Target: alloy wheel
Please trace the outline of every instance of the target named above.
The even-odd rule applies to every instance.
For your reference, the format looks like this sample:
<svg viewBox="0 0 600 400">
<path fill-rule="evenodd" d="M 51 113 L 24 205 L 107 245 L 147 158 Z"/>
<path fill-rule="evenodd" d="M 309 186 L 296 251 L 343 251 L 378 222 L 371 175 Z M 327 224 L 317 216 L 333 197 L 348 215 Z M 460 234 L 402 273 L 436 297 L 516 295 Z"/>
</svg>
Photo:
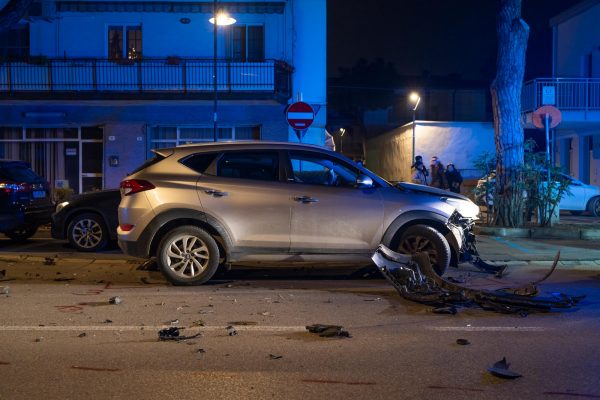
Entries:
<svg viewBox="0 0 600 400">
<path fill-rule="evenodd" d="M 191 279 L 203 273 L 208 266 L 210 256 L 209 249 L 204 241 L 197 237 L 186 234 L 176 236 L 172 239 L 168 247 L 167 254 L 167 266 L 176 276 L 186 279 Z"/>
<path fill-rule="evenodd" d="M 85 218 L 77 221 L 73 227 L 72 236 L 73 241 L 80 247 L 86 249 L 90 249 L 99 245 L 103 239 L 103 233 L 101 225 L 93 219 Z"/>
</svg>

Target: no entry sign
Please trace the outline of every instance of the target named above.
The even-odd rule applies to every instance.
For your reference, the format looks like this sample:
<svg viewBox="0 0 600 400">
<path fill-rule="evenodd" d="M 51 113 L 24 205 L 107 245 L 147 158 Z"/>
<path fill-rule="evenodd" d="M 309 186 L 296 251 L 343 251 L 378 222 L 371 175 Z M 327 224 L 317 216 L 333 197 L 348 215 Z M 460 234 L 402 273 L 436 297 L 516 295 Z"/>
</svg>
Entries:
<svg viewBox="0 0 600 400">
<path fill-rule="evenodd" d="M 286 114 L 286 118 L 288 123 L 293 129 L 298 130 L 305 130 L 313 123 L 314 119 L 314 111 L 312 107 L 307 103 L 303 102 L 297 102 L 290 105 L 287 110 Z"/>
</svg>

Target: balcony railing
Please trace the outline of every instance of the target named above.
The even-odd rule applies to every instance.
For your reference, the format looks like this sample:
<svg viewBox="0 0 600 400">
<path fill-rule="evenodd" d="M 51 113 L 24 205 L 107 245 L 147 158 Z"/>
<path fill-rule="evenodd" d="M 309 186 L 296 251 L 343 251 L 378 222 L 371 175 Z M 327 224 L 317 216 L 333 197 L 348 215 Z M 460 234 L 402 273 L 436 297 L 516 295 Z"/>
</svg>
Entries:
<svg viewBox="0 0 600 400">
<path fill-rule="evenodd" d="M 15 61 L 0 63 L 0 93 L 49 93 L 72 92 L 99 93 L 207 93 L 213 91 L 213 59 L 171 58 L 162 59 L 125 60 L 87 59 L 45 59 L 34 62 Z M 217 90 L 222 93 L 270 93 L 289 96 L 291 87 L 291 67 L 282 61 L 268 60 L 257 62 L 242 62 L 218 59 L 217 64 Z"/>
<path fill-rule="evenodd" d="M 531 112 L 543 105 L 543 92 L 545 87 L 553 87 L 555 92 L 555 106 L 561 110 L 570 111 L 600 111 L 600 78 L 540 78 L 526 82 L 523 87 L 521 101 L 523 112 Z"/>
</svg>

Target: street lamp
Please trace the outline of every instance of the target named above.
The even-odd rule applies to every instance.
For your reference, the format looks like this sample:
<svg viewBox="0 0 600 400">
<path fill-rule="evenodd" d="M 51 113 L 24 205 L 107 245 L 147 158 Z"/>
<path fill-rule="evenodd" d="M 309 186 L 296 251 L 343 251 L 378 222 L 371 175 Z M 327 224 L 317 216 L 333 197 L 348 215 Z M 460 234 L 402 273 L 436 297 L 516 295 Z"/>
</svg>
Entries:
<svg viewBox="0 0 600 400">
<path fill-rule="evenodd" d="M 223 12 L 218 12 L 217 6 L 218 0 L 213 0 L 213 17 L 208 20 L 214 26 L 213 31 L 213 90 L 214 94 L 213 115 L 213 140 L 217 142 L 217 123 L 218 119 L 217 114 L 217 102 L 218 98 L 217 93 L 217 29 L 219 25 L 224 26 L 235 24 L 236 20 Z"/>
<path fill-rule="evenodd" d="M 411 163 L 413 163 L 415 158 L 415 147 L 416 125 L 416 111 L 420 102 L 421 98 L 417 92 L 412 92 L 409 97 L 410 102 L 414 104 L 414 106 L 412 110 L 413 111 L 412 126 L 412 154 Z"/>
<path fill-rule="evenodd" d="M 345 133 L 345 128 L 341 128 L 339 129 L 340 135 L 340 153 L 343 154 L 343 137 Z"/>
</svg>

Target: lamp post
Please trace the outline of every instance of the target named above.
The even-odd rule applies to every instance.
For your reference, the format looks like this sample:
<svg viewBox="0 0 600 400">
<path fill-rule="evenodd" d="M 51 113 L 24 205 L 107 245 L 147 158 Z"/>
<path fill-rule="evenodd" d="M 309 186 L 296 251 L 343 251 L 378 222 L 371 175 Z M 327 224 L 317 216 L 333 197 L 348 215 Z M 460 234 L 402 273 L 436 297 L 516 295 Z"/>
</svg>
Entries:
<svg viewBox="0 0 600 400">
<path fill-rule="evenodd" d="M 217 4 L 219 0 L 213 0 L 213 17 L 209 19 L 209 22 L 213 24 L 213 101 L 213 140 L 217 142 L 217 126 L 218 122 L 217 109 L 218 94 L 217 77 L 217 29 L 219 25 L 225 26 L 234 24 L 237 21 L 223 12 L 218 12 Z"/>
<path fill-rule="evenodd" d="M 343 138 L 346 130 L 344 129 L 346 128 L 340 128 L 340 154 L 343 154 Z"/>
<path fill-rule="evenodd" d="M 412 110 L 413 111 L 412 126 L 412 154 L 411 163 L 413 163 L 415 158 L 415 148 L 416 126 L 416 111 L 420 102 L 421 99 L 418 93 L 414 92 L 410 94 L 409 98 L 410 102 L 414 104 L 414 106 Z"/>
</svg>

